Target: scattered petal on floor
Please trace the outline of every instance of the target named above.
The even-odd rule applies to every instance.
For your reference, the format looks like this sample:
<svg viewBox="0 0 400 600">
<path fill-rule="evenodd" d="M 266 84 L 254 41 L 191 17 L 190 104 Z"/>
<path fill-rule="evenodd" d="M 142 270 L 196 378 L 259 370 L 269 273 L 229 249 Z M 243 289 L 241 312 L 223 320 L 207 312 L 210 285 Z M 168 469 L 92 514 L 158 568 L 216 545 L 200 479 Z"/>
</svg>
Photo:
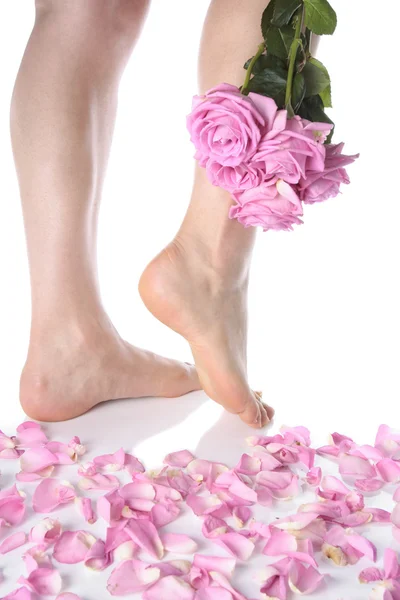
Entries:
<svg viewBox="0 0 400 600">
<path fill-rule="evenodd" d="M 222 463 L 195 458 L 189 450 L 168 453 L 161 468 L 147 472 L 140 460 L 121 448 L 114 453 L 102 454 L 82 465 L 80 461 L 87 449 L 77 436 L 68 442 L 49 440 L 39 424 L 28 421 L 18 427 L 14 435 L 0 434 L 0 460 L 15 461 L 21 466 L 16 478 L 19 484 L 0 490 L 0 554 L 11 552 L 28 542 L 35 545 L 26 549 L 21 562 L 21 576 L 4 600 L 39 600 L 38 596 L 57 596 L 56 600 L 81 600 L 74 592 L 62 592 L 62 578 L 55 566 L 82 564 L 80 568 L 101 571 L 114 564 L 106 588 L 113 597 L 139 593 L 146 600 L 249 600 L 235 586 L 235 567 L 251 569 L 250 559 L 254 555 L 265 557 L 259 593 L 268 600 L 289 600 L 293 594 L 307 595 L 330 582 L 318 569 L 321 558 L 325 567 L 337 568 L 369 561 L 359 575 L 360 583 L 371 587 L 369 600 L 400 600 L 400 566 L 397 552 L 389 547 L 381 557 L 368 537 L 372 527 L 385 527 L 392 531 L 394 545 L 400 542 L 400 433 L 385 425 L 379 427 L 374 445 L 359 444 L 347 436 L 334 432 L 328 445 L 313 449 L 309 430 L 304 427 L 282 427 L 279 434 L 251 436 L 247 441 L 250 448 L 232 469 Z M 184 533 L 174 531 L 174 522 L 184 514 L 200 521 L 201 539 L 193 539 Z M 79 512 L 83 529 L 71 531 L 62 520 L 62 508 L 73 502 Z M 58 510 L 57 518 L 38 518 L 27 535 L 22 524 L 32 510 L 38 514 Z M 63 469 L 73 469 L 79 478 L 79 495 L 69 482 L 58 478 Z M 374 499 L 382 489 L 394 496 L 390 511 L 382 509 Z M 285 506 L 287 500 L 296 500 L 297 509 L 288 511 L 282 519 L 274 516 L 274 507 Z M 324 462 L 336 463 L 338 476 L 324 473 Z M 97 520 L 95 536 L 89 529 Z M 307 502 L 301 500 L 303 491 L 308 493 Z M 26 494 L 18 488 L 26 485 Z"/>
</svg>

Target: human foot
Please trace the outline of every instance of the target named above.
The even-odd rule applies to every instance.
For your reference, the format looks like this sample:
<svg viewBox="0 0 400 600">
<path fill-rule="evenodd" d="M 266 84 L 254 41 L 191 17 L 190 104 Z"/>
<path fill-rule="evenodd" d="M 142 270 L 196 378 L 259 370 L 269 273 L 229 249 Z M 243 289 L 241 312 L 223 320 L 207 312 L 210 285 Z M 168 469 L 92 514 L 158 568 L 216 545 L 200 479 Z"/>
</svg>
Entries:
<svg viewBox="0 0 400 600">
<path fill-rule="evenodd" d="M 141 296 L 148 309 L 162 322 L 186 338 L 190 344 L 201 383 L 208 396 L 224 406 L 228 411 L 239 415 L 243 421 L 254 427 L 261 427 L 271 420 L 274 413 L 273 409 L 262 403 L 260 393 L 252 391 L 248 385 L 246 369 L 247 317 L 247 294 L 248 272 L 241 273 L 236 269 L 221 263 L 216 267 L 209 263 L 194 241 L 194 236 L 181 234 L 152 261 L 142 275 L 139 286 Z"/>
<path fill-rule="evenodd" d="M 85 327 L 68 327 L 65 331 L 52 334 L 47 332 L 44 336 L 32 336 L 27 360 L 21 376 L 20 389 L 20 402 L 26 414 L 32 418 L 43 421 L 58 421 L 70 419 L 85 413 L 96 405 L 107 400 L 122 398 L 135 398 L 147 396 L 176 397 L 200 388 L 199 382 L 195 368 L 190 365 L 162 357 L 132 346 L 120 338 L 113 326 L 106 321 L 106 325 Z"/>
</svg>

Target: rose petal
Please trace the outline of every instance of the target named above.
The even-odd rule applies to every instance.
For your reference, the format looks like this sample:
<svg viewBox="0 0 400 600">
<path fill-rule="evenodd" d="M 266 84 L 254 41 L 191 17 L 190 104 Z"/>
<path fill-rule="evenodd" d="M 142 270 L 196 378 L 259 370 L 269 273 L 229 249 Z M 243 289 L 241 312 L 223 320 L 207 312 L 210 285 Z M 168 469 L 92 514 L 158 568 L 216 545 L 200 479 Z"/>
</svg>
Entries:
<svg viewBox="0 0 400 600">
<path fill-rule="evenodd" d="M 196 554 L 193 560 L 193 565 L 198 568 L 209 572 L 213 571 L 217 571 L 229 578 L 231 577 L 234 571 L 236 564 L 235 558 L 229 558 Z"/>
<path fill-rule="evenodd" d="M 253 553 L 255 546 L 253 542 L 239 533 L 235 532 L 229 532 L 221 535 L 213 539 L 214 542 L 222 547 L 226 550 L 233 556 L 243 561 L 247 561 Z"/>
<path fill-rule="evenodd" d="M 317 589 L 324 578 L 324 575 L 320 574 L 312 565 L 307 567 L 296 561 L 292 561 L 291 568 L 290 566 L 288 581 L 290 589 L 294 592 L 300 594 L 309 594 L 313 592 Z"/>
<path fill-rule="evenodd" d="M 96 515 L 94 513 L 91 499 L 87 498 L 75 497 L 75 504 L 80 514 L 84 517 L 85 521 L 91 524 L 95 523 L 97 519 Z"/>
<path fill-rule="evenodd" d="M 57 596 L 56 600 L 81 600 L 80 597 L 73 593 L 67 592 L 65 592 Z"/>
<path fill-rule="evenodd" d="M 34 473 L 40 471 L 56 464 L 58 464 L 58 460 L 56 456 L 50 451 L 44 447 L 37 447 L 26 450 L 20 459 L 21 470 L 26 473 Z"/>
<path fill-rule="evenodd" d="M 20 577 L 19 582 L 28 584 L 34 591 L 41 595 L 48 595 L 55 596 L 61 591 L 62 583 L 61 577 L 57 570 L 46 567 L 39 567 L 31 572 L 26 579 Z"/>
<path fill-rule="evenodd" d="M 339 459 L 339 471 L 341 475 L 348 475 L 366 478 L 372 478 L 376 477 L 376 470 L 372 464 L 368 460 L 364 458 L 347 454 L 342 454 Z"/>
<path fill-rule="evenodd" d="M 376 468 L 378 472 L 381 477 L 385 482 L 394 483 L 400 483 L 400 463 L 393 460 L 389 458 L 387 458 L 380 461 L 376 464 Z"/>
<path fill-rule="evenodd" d="M 34 598 L 32 592 L 25 587 L 18 588 L 20 589 L 15 590 L 3 598 L 2 600 L 34 600 Z"/>
<path fill-rule="evenodd" d="M 152 522 L 143 519 L 139 520 L 130 519 L 125 529 L 128 534 L 137 545 L 156 559 L 161 560 L 164 554 L 164 550 L 163 545 L 156 528 Z"/>
<path fill-rule="evenodd" d="M 164 460 L 164 463 L 170 465 L 168 466 L 183 468 L 187 467 L 188 464 L 194 460 L 194 457 L 190 451 L 186 450 L 181 451 L 172 453 L 167 455 Z"/>
<path fill-rule="evenodd" d="M 108 579 L 107 588 L 108 592 L 114 596 L 120 596 L 133 593 L 138 593 L 143 591 L 150 585 L 154 584 L 160 578 L 160 569 L 147 564 L 141 561 L 132 559 L 123 562 L 115 568 Z"/>
<path fill-rule="evenodd" d="M 86 567 L 96 571 L 101 571 L 108 567 L 111 563 L 111 559 L 109 554 L 105 550 L 105 543 L 101 540 L 97 540 L 89 549 L 85 557 L 84 563 Z"/>
<path fill-rule="evenodd" d="M 35 512 L 44 513 L 50 512 L 60 505 L 73 501 L 76 495 L 73 486 L 67 482 L 56 479 L 50 478 L 41 481 L 37 487 L 33 496 L 33 508 Z"/>
<path fill-rule="evenodd" d="M 355 487 L 361 491 L 364 492 L 373 492 L 378 491 L 384 487 L 384 482 L 377 479 L 359 479 L 355 481 Z"/>
<path fill-rule="evenodd" d="M 108 475 L 97 473 L 92 475 L 81 478 L 78 482 L 78 487 L 83 490 L 112 490 L 120 487 L 120 481 L 116 476 L 112 475 Z"/>
<path fill-rule="evenodd" d="M 118 490 L 115 490 L 99 498 L 97 502 L 97 510 L 99 517 L 103 518 L 109 525 L 117 521 L 121 518 L 122 512 L 125 505 L 125 501 L 120 495 Z"/>
<path fill-rule="evenodd" d="M 46 518 L 41 521 L 32 527 L 29 536 L 29 541 L 33 542 L 37 544 L 50 544 L 55 542 L 61 534 L 62 530 L 61 524 L 57 519 Z"/>
<path fill-rule="evenodd" d="M 394 508 L 391 515 L 391 521 L 396 527 L 400 528 L 400 503 L 397 503 Z"/>
<path fill-rule="evenodd" d="M 98 468 L 102 469 L 107 472 L 112 472 L 121 470 L 124 466 L 125 462 L 125 451 L 121 448 L 113 454 L 107 454 L 99 456 L 94 458 L 93 462 Z"/>
<path fill-rule="evenodd" d="M 0 555 L 5 554 L 27 543 L 27 535 L 23 532 L 18 532 L 11 535 L 4 539 L 0 545 Z"/>
<path fill-rule="evenodd" d="M 157 582 L 144 592 L 142 596 L 143 600 L 167 600 L 194 600 L 195 590 L 190 585 L 182 579 L 175 576 L 167 576 L 157 581 Z"/>
<path fill-rule="evenodd" d="M 65 564 L 75 564 L 85 560 L 91 547 L 96 543 L 96 538 L 88 532 L 82 531 L 64 531 L 55 544 L 53 555 L 54 559 L 59 562 Z"/>
</svg>

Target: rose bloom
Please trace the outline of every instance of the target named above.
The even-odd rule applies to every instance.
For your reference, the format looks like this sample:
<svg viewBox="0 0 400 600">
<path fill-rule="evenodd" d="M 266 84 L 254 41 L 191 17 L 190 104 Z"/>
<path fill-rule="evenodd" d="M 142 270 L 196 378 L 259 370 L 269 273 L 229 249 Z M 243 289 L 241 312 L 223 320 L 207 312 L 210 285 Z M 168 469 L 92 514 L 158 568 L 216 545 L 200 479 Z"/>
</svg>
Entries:
<svg viewBox="0 0 400 600">
<path fill-rule="evenodd" d="M 325 166 L 323 171 L 315 171 L 311 170 L 306 172 L 306 176 L 300 180 L 298 187 L 298 192 L 302 201 L 309 204 L 322 201 L 337 196 L 340 191 L 340 187 L 342 183 L 348 184 L 350 180 L 344 167 L 355 161 L 360 154 L 349 156 L 342 154 L 344 143 L 334 145 L 332 144 L 325 146 L 326 152 Z"/>
<path fill-rule="evenodd" d="M 269 180 L 254 188 L 233 194 L 234 199 L 238 202 L 235 206 L 231 207 L 229 216 L 233 219 L 236 218 L 240 223 L 246 227 L 253 226 L 260 226 L 265 231 L 272 229 L 275 230 L 293 230 L 292 224 L 302 224 L 300 217 L 303 213 L 302 205 L 300 200 L 292 186 L 282 180 Z"/>
<path fill-rule="evenodd" d="M 206 169 L 208 178 L 213 185 L 220 187 L 230 192 L 249 189 L 260 185 L 265 178 L 264 164 L 260 163 L 245 163 L 235 166 L 223 166 L 218 163 L 209 160 L 206 165 Z"/>
<path fill-rule="evenodd" d="M 253 160 L 264 163 L 267 176 L 282 179 L 288 183 L 298 183 L 300 179 L 304 178 L 307 170 L 323 171 L 325 162 L 325 147 L 323 143 L 332 127 L 329 123 L 313 123 L 296 116 L 291 119 L 287 119 L 287 110 L 278 110 L 274 101 L 275 107 L 271 106 L 271 120 L 272 124 L 270 128 L 264 135 L 261 140 Z"/>
<path fill-rule="evenodd" d="M 191 114 L 187 118 L 187 126 L 196 149 L 196 157 L 204 167 L 209 159 L 223 166 L 236 166 L 248 162 L 255 153 L 265 125 L 263 117 L 250 97 L 242 94 L 236 86 L 225 84 L 221 84 L 210 90 L 203 96 L 195 96 L 193 100 L 193 106 Z"/>
</svg>

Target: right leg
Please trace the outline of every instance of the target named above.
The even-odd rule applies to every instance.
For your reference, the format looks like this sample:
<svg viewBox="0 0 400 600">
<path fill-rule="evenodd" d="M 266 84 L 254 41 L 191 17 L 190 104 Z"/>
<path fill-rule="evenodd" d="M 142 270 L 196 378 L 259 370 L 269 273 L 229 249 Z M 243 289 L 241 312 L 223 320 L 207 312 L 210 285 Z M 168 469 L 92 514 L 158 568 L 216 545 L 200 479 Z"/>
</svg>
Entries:
<svg viewBox="0 0 400 600">
<path fill-rule="evenodd" d="M 177 396 L 199 387 L 197 376 L 193 367 L 162 358 L 129 345 L 118 336 L 103 309 L 98 288 L 96 258 L 97 214 L 114 125 L 119 81 L 142 26 L 150 0 L 37 0 L 35 24 L 25 52 L 15 85 L 11 109 L 11 128 L 13 147 L 22 200 L 30 266 L 32 293 L 32 321 L 29 351 L 21 379 L 21 404 L 31 417 L 43 420 L 62 420 L 79 415 L 100 402 L 115 398 L 153 395 Z"/>
</svg>

